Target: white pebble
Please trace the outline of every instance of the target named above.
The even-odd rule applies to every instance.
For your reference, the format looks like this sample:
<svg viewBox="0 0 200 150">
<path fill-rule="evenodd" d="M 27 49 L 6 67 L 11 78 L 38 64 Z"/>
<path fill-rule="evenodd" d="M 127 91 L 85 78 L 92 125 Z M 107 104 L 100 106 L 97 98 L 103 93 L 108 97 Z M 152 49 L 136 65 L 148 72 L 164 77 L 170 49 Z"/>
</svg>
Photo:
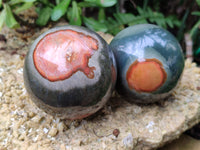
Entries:
<svg viewBox="0 0 200 150">
<path fill-rule="evenodd" d="M 47 134 L 49 130 L 46 128 L 43 129 L 43 130 L 45 134 Z"/>
<path fill-rule="evenodd" d="M 23 74 L 23 68 L 21 68 L 17 70 L 17 73 L 22 74 Z"/>
</svg>

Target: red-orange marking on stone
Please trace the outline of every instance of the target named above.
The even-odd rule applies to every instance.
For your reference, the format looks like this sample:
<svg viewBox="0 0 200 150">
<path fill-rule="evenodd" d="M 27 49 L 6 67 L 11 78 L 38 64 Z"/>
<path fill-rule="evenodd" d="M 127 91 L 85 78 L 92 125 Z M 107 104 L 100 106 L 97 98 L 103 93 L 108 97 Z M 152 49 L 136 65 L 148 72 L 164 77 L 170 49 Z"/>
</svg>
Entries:
<svg viewBox="0 0 200 150">
<path fill-rule="evenodd" d="M 136 60 L 129 68 L 126 75 L 126 79 L 128 83 L 128 85 L 130 89 L 134 89 L 139 92 L 152 92 L 156 90 L 163 85 L 166 80 L 167 76 L 167 75 L 163 67 L 162 63 L 158 60 L 154 58 L 155 59 L 146 59 L 146 61 L 140 62 Z"/>
<path fill-rule="evenodd" d="M 92 115 L 92 113 L 88 113 L 86 114 L 80 115 L 73 118 L 70 119 L 72 120 L 79 120 L 87 117 L 91 115 Z"/>
<path fill-rule="evenodd" d="M 92 37 L 79 32 L 74 31 L 69 29 L 67 30 L 62 30 L 47 34 L 43 39 L 41 39 L 37 45 L 33 54 L 33 58 L 35 66 L 39 73 L 45 78 L 51 81 L 55 81 L 67 79 L 68 78 L 73 74 L 78 71 L 82 71 L 87 77 L 91 79 L 94 78 L 94 73 L 95 67 L 89 67 L 88 64 L 89 60 L 96 50 L 98 50 L 98 41 Z"/>
<path fill-rule="evenodd" d="M 115 83 L 116 79 L 116 70 L 113 64 L 112 64 L 111 68 L 112 78 L 112 83 Z"/>
</svg>

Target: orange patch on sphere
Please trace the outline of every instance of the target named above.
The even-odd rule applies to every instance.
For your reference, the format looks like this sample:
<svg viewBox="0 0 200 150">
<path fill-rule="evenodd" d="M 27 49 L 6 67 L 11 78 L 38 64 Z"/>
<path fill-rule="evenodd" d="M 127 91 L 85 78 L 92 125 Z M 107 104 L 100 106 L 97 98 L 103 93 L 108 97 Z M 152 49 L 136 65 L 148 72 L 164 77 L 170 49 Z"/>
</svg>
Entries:
<svg viewBox="0 0 200 150">
<path fill-rule="evenodd" d="M 63 80 L 68 78 L 76 72 L 78 71 L 82 71 L 87 77 L 91 79 L 94 78 L 94 73 L 95 67 L 90 67 L 88 66 L 89 60 L 96 50 L 98 50 L 98 44 L 97 40 L 90 36 L 86 35 L 82 33 L 71 30 L 67 29 L 69 30 L 62 30 L 47 34 L 43 39 L 41 39 L 37 45 L 33 54 L 33 58 L 35 66 L 38 71 L 42 76 L 50 81 L 54 81 Z"/>
<path fill-rule="evenodd" d="M 111 68 L 112 78 L 112 82 L 113 84 L 116 80 L 116 70 L 113 64 L 112 64 Z"/>
<path fill-rule="evenodd" d="M 146 61 L 141 62 L 135 61 L 129 68 L 126 75 L 126 79 L 128 83 L 128 85 L 130 89 L 134 89 L 139 92 L 152 92 L 156 90 L 163 85 L 166 80 L 167 76 L 166 72 L 165 71 L 161 62 L 156 59 L 146 59 Z"/>
</svg>

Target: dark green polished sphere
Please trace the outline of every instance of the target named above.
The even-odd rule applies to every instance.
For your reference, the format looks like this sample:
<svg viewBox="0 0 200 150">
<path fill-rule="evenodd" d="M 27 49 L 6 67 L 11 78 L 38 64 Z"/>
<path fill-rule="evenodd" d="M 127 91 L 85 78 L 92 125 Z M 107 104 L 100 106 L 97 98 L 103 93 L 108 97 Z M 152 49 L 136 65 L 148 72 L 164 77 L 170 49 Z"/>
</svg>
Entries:
<svg viewBox="0 0 200 150">
<path fill-rule="evenodd" d="M 128 101 L 139 103 L 151 103 L 167 97 L 177 84 L 180 78 L 184 68 L 184 58 L 181 47 L 175 37 L 171 33 L 160 27 L 155 25 L 149 24 L 142 24 L 133 26 L 127 28 L 118 33 L 111 42 L 110 46 L 115 56 L 117 64 L 118 75 L 117 82 L 117 90 L 121 95 L 125 96 Z"/>
<path fill-rule="evenodd" d="M 101 108 L 102 108 L 109 98 L 114 88 L 116 80 L 116 66 L 114 56 L 105 40 L 101 38 L 98 34 L 88 29 L 81 27 L 68 25 L 70 26 L 56 27 L 51 29 L 42 34 L 35 40 L 26 56 L 24 67 L 24 78 L 25 86 L 32 99 L 38 107 L 49 113 L 57 116 L 61 118 L 72 119 L 81 119 L 91 115 L 96 112 Z"/>
</svg>

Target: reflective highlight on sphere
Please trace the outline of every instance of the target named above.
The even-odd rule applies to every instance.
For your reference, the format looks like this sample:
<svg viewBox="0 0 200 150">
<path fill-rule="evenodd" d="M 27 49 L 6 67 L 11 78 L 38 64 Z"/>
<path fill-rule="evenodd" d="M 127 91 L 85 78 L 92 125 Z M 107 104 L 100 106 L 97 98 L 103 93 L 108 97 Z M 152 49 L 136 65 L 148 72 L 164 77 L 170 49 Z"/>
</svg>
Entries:
<svg viewBox="0 0 200 150">
<path fill-rule="evenodd" d="M 167 75 L 164 69 L 163 68 L 162 63 L 155 59 L 147 59 L 147 60 L 140 62 L 139 62 L 136 60 L 129 68 L 127 72 L 126 79 L 128 83 L 130 89 L 133 89 L 139 92 L 152 92 L 156 90 L 163 85 L 166 80 L 166 77 Z"/>
<path fill-rule="evenodd" d="M 91 37 L 92 36 L 87 36 L 82 33 L 77 32 L 70 30 L 60 30 L 62 31 L 57 31 L 49 34 L 47 35 L 42 39 L 40 41 L 36 47 L 33 56 L 35 66 L 42 76 L 51 81 L 55 81 L 62 80 L 69 78 L 72 74 L 78 71 L 82 71 L 88 78 L 94 78 L 94 72 L 95 68 L 94 66 L 90 67 L 88 66 L 89 58 L 93 55 L 96 50 L 98 50 L 98 45 L 97 40 Z"/>
<path fill-rule="evenodd" d="M 170 95 L 172 91 L 176 86 L 182 74 L 184 67 L 184 57 L 180 45 L 174 36 L 170 33 L 164 29 L 158 26 L 150 24 L 139 24 L 127 28 L 118 33 L 111 42 L 110 46 L 116 58 L 118 75 L 117 78 L 117 84 L 116 88 L 119 94 L 123 95 L 126 99 L 132 102 L 141 103 L 152 103 L 160 100 L 165 98 Z"/>
</svg>

